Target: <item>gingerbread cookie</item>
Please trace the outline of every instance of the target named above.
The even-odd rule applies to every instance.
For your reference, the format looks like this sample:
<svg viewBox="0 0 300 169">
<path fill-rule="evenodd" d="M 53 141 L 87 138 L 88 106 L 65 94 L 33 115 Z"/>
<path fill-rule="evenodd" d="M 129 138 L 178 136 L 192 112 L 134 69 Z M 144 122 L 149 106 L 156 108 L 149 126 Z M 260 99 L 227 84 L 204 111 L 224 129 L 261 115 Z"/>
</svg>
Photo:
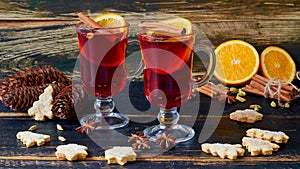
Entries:
<svg viewBox="0 0 300 169">
<path fill-rule="evenodd" d="M 85 159 L 88 154 L 86 150 L 88 150 L 88 147 L 82 145 L 74 144 L 68 144 L 66 145 L 61 145 L 57 146 L 55 154 L 57 157 L 58 158 L 62 158 L 66 159 L 70 161 L 81 160 Z"/>
<path fill-rule="evenodd" d="M 45 143 L 50 141 L 50 136 L 48 135 L 43 134 L 39 134 L 28 131 L 21 131 L 17 133 L 16 137 L 22 141 L 26 146 L 27 147 L 31 147 L 35 145 L 40 146 L 44 145 Z"/>
<path fill-rule="evenodd" d="M 257 121 L 262 120 L 263 116 L 262 114 L 257 112 L 257 111 L 250 109 L 246 109 L 244 110 L 238 110 L 234 112 L 233 111 L 230 115 L 230 119 L 233 120 L 239 121 L 242 122 L 253 123 Z"/>
<path fill-rule="evenodd" d="M 231 160 L 237 159 L 238 156 L 243 156 L 245 151 L 242 147 L 242 145 L 238 144 L 230 144 L 212 143 L 205 143 L 201 145 L 202 151 L 207 152 L 205 153 L 210 153 L 215 156 L 218 156 L 224 159 L 226 158 L 233 159 Z"/>
<path fill-rule="evenodd" d="M 279 151 L 277 150 L 281 147 L 280 146 L 267 140 L 262 140 L 257 138 L 243 137 L 242 141 L 242 145 L 246 147 L 251 154 L 253 156 L 257 156 L 261 154 L 264 155 L 271 155 L 273 151 Z"/>
<path fill-rule="evenodd" d="M 289 138 L 285 133 L 280 131 L 276 132 L 275 131 L 263 130 L 255 128 L 254 128 L 247 130 L 246 133 L 247 136 L 261 139 L 271 141 L 278 143 L 287 143 L 287 142 Z"/>
<path fill-rule="evenodd" d="M 116 146 L 112 148 L 105 151 L 105 159 L 109 160 L 108 161 L 108 164 L 118 164 L 123 165 L 127 163 L 127 161 L 135 161 L 137 156 L 135 152 L 134 152 L 132 147 L 124 147 Z"/>
</svg>

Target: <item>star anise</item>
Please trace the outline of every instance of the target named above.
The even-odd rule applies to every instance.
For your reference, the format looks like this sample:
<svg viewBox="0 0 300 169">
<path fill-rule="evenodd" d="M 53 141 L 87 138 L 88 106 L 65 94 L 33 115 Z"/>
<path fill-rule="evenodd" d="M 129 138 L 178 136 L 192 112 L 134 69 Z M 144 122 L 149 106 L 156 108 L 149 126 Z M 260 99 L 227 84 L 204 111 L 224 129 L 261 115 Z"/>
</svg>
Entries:
<svg viewBox="0 0 300 169">
<path fill-rule="evenodd" d="M 156 144 L 160 146 L 160 148 L 167 149 L 168 149 L 174 146 L 175 144 L 176 139 L 172 134 L 168 134 L 164 133 L 159 135 L 156 137 Z"/>
<path fill-rule="evenodd" d="M 224 94 L 226 95 L 222 95 L 218 96 L 218 100 L 221 101 L 226 101 L 226 103 L 231 104 L 235 103 L 237 100 L 235 96 L 228 94 Z"/>
<path fill-rule="evenodd" d="M 149 136 L 145 136 L 143 132 L 139 133 L 138 135 L 136 134 L 130 134 L 132 135 L 128 138 L 128 142 L 136 142 L 137 140 L 144 139 L 149 139 Z"/>
<path fill-rule="evenodd" d="M 92 121 L 88 123 L 85 123 L 81 126 L 76 128 L 76 131 L 80 131 L 78 132 L 89 134 L 89 132 L 95 130 L 95 129 L 100 123 L 100 121 Z"/>
<path fill-rule="evenodd" d="M 236 102 L 237 100 L 235 96 L 231 95 L 227 95 L 226 100 L 228 104 L 232 104 Z"/>
<path fill-rule="evenodd" d="M 151 149 L 149 138 L 138 138 L 140 139 L 136 140 L 136 142 L 132 144 L 132 148 L 135 150 L 147 150 Z"/>
</svg>

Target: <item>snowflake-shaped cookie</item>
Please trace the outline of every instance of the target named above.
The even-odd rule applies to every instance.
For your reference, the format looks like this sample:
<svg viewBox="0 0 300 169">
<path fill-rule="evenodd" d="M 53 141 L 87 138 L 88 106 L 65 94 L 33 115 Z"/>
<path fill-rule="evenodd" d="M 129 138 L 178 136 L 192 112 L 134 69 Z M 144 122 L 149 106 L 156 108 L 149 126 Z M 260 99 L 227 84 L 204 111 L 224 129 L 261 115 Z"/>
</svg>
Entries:
<svg viewBox="0 0 300 169">
<path fill-rule="evenodd" d="M 108 164 L 118 164 L 123 165 L 127 163 L 127 161 L 135 161 L 137 156 L 135 152 L 134 152 L 132 147 L 128 147 L 116 146 L 112 148 L 105 151 L 105 159 L 109 160 L 108 161 Z"/>
</svg>

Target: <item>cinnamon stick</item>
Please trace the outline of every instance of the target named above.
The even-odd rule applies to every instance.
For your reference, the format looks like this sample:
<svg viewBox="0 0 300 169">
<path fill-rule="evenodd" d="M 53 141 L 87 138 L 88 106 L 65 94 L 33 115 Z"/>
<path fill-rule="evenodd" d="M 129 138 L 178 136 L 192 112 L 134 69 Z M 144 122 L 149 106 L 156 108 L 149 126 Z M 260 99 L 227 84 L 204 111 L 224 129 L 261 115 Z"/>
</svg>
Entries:
<svg viewBox="0 0 300 169">
<path fill-rule="evenodd" d="M 138 25 L 140 28 L 156 32 L 169 35 L 169 34 L 178 35 L 184 35 L 186 32 L 187 31 L 183 28 L 179 28 L 168 24 L 157 22 L 144 22 Z"/>
<path fill-rule="evenodd" d="M 88 25 L 92 28 L 101 28 L 101 26 L 99 25 L 94 21 L 83 13 L 81 12 L 79 12 L 78 15 L 79 19 L 84 23 Z"/>
<path fill-rule="evenodd" d="M 281 88 L 280 93 L 282 93 L 286 95 L 286 96 L 290 96 L 292 99 L 296 97 L 295 96 L 299 93 L 298 92 L 293 86 L 286 84 L 281 84 Z M 252 81 L 256 81 L 258 83 L 263 84 L 261 85 L 266 86 L 269 80 L 269 79 L 266 78 L 259 75 L 255 75 L 252 79 Z M 279 88 L 276 86 L 270 86 L 271 89 L 275 91 Z"/>
<path fill-rule="evenodd" d="M 206 95 L 212 98 L 214 97 L 214 95 L 213 91 L 212 91 L 209 89 L 203 86 L 196 89 L 201 93 Z"/>
<path fill-rule="evenodd" d="M 253 87 L 254 86 L 246 85 L 245 87 L 245 91 L 249 93 L 250 93 L 262 96 L 264 97 L 265 96 L 264 91 L 262 91 L 258 89 Z M 292 100 L 293 99 L 286 97 L 288 96 L 280 95 L 280 99 L 285 102 L 291 102 Z M 278 95 L 276 94 L 273 99 L 278 99 Z"/>
<path fill-rule="evenodd" d="M 256 81 L 252 80 L 249 85 L 252 86 L 252 87 L 264 92 L 265 88 L 265 86 L 260 83 Z M 285 90 L 280 90 L 281 95 L 284 95 L 286 97 L 293 97 L 290 95 L 291 93 Z M 277 91 L 277 88 L 273 87 L 271 87 L 272 90 Z"/>
<path fill-rule="evenodd" d="M 263 96 L 264 96 L 264 92 L 256 89 L 256 88 L 251 87 L 253 86 L 247 85 L 246 85 L 244 89 L 246 92 L 258 95 Z"/>
<path fill-rule="evenodd" d="M 212 82 L 208 82 L 207 85 L 207 86 L 213 88 L 211 89 L 217 92 L 222 95 L 226 95 L 229 91 L 226 89 L 222 89 L 224 88 L 219 87 L 213 83 Z"/>
<path fill-rule="evenodd" d="M 264 86 L 268 83 L 269 79 L 266 78 L 257 74 L 253 76 L 252 79 L 258 82 L 261 82 Z M 283 84 L 282 83 L 281 88 L 290 92 L 293 92 L 295 90 L 293 86 L 285 84 Z"/>
<path fill-rule="evenodd" d="M 237 101 L 235 98 L 235 96 L 232 96 L 228 94 L 229 92 L 228 90 L 220 87 L 211 82 L 209 82 L 203 86 L 195 89 L 199 91 L 199 92 L 208 96 L 212 98 L 216 98 L 220 101 L 222 101 L 226 100 L 228 104 L 231 104 Z"/>
</svg>

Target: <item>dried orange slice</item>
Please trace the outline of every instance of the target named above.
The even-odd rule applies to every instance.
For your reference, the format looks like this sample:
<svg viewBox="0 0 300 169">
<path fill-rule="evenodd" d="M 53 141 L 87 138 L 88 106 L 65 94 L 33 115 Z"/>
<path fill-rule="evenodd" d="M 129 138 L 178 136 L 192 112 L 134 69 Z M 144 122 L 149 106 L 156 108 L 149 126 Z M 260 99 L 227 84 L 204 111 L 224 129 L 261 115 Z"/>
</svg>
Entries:
<svg viewBox="0 0 300 169">
<path fill-rule="evenodd" d="M 178 28 L 184 28 L 186 32 L 184 33 L 189 34 L 191 34 L 193 30 L 192 25 L 192 23 L 188 20 L 184 18 L 179 17 L 177 18 L 170 19 L 159 21 L 159 22 L 167 24 L 174 26 Z"/>
<path fill-rule="evenodd" d="M 215 49 L 216 57 L 216 68 L 214 74 L 217 79 L 226 84 L 236 86 L 242 85 L 248 82 L 257 72 L 259 68 L 259 55 L 254 47 L 250 44 L 244 41 L 240 40 L 231 40 L 225 42 L 221 44 Z"/>
<path fill-rule="evenodd" d="M 125 26 L 126 24 L 126 23 L 125 19 L 121 16 L 117 14 L 111 13 L 108 13 L 100 15 L 93 19 L 96 23 L 97 23 L 102 27 L 118 27 Z"/>
<path fill-rule="evenodd" d="M 263 50 L 261 54 L 261 71 L 264 76 L 270 79 L 273 78 L 285 80 L 289 82 L 293 82 L 296 72 L 296 66 L 294 61 L 288 52 L 281 48 L 273 46 L 270 46 Z"/>
</svg>

